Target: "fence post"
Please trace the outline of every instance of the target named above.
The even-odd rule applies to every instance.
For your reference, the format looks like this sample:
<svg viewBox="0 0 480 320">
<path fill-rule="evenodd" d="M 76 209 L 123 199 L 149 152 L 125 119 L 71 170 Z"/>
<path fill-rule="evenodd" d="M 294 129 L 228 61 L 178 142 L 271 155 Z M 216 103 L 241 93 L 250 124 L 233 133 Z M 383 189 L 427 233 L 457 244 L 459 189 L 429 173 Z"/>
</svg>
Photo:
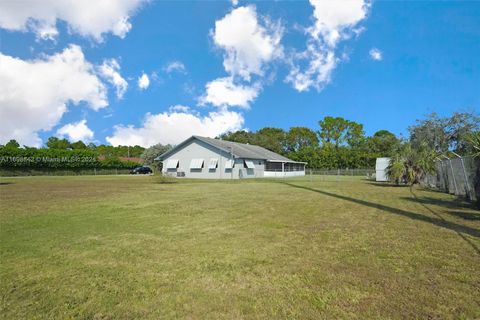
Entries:
<svg viewBox="0 0 480 320">
<path fill-rule="evenodd" d="M 454 183 L 455 193 L 455 195 L 458 195 L 458 189 L 455 177 L 455 173 L 454 172 L 452 163 L 451 159 L 447 157 L 448 160 L 450 164 L 452 174 L 452 178 Z"/>
<path fill-rule="evenodd" d="M 460 157 L 463 170 L 465 178 L 465 183 L 467 188 L 468 198 L 469 199 L 471 200 L 473 197 L 471 195 L 471 191 L 469 183 L 468 176 L 466 172 L 465 164 L 464 163 L 464 159 L 461 157 Z"/>
<path fill-rule="evenodd" d="M 467 193 L 467 198 L 470 199 L 471 199 L 471 195 L 469 183 L 468 179 L 468 175 L 467 175 L 465 166 L 464 162 L 463 157 L 462 157 L 456 153 L 452 151 L 452 153 L 460 159 L 464 176 L 465 180 L 466 189 Z"/>
</svg>

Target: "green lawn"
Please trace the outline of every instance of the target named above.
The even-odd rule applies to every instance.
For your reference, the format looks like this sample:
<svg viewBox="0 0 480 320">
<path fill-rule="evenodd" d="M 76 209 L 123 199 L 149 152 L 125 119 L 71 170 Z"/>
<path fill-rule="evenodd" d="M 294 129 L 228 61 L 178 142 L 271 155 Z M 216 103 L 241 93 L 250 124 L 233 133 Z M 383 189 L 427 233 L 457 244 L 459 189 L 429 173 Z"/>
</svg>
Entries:
<svg viewBox="0 0 480 320">
<path fill-rule="evenodd" d="M 106 319 L 210 318 L 379 319 L 480 319 L 480 213 L 442 193 L 376 184 L 358 179 L 338 182 L 317 178 L 218 182 L 181 180 L 177 183 L 160 183 L 156 177 L 60 177 L 0 178 L 0 263 L 1 317 L 8 319 L 58 319 L 73 318 Z"/>
</svg>

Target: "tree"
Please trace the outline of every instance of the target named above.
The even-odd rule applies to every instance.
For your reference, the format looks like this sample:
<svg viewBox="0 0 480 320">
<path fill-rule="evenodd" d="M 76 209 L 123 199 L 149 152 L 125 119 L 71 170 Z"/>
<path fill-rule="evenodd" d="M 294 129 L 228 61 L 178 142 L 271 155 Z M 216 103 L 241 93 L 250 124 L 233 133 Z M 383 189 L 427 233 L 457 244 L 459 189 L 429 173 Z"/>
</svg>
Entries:
<svg viewBox="0 0 480 320">
<path fill-rule="evenodd" d="M 316 133 L 312 130 L 308 128 L 304 127 L 291 127 L 286 136 L 286 148 L 288 152 L 297 152 L 303 148 L 312 147 L 318 146 L 319 141 L 318 140 Z"/>
<path fill-rule="evenodd" d="M 255 133 L 254 140 L 254 144 L 261 146 L 267 149 L 280 154 L 286 154 L 286 133 L 283 129 L 270 127 L 266 127 L 261 129 Z"/>
<path fill-rule="evenodd" d="M 79 140 L 79 141 L 70 144 L 70 147 L 75 150 L 83 150 L 87 149 L 87 147 L 83 141 Z"/>
<path fill-rule="evenodd" d="M 6 143 L 5 147 L 8 148 L 12 148 L 16 149 L 20 147 L 19 143 L 16 140 L 12 139 L 10 141 Z"/>
<path fill-rule="evenodd" d="M 429 148 L 426 144 L 423 144 L 414 149 L 410 143 L 405 143 L 402 147 L 401 152 L 394 156 L 387 168 L 387 176 L 398 184 L 402 181 L 410 185 L 420 183 L 427 174 L 435 172 L 435 158 L 437 157 L 437 153 Z"/>
<path fill-rule="evenodd" d="M 159 144 L 154 145 L 144 150 L 140 157 L 144 160 L 144 164 L 147 165 L 154 167 L 159 170 L 163 169 L 161 168 L 162 162 L 153 160 L 160 155 L 172 149 L 172 146 L 168 144 L 169 145 L 163 145 L 159 143 Z"/>
<path fill-rule="evenodd" d="M 480 118 L 477 114 L 469 112 L 457 112 L 449 117 L 439 117 L 437 113 L 432 113 L 422 120 L 417 120 L 415 125 L 409 127 L 410 135 L 410 140 L 413 148 L 417 148 L 423 144 L 432 150 L 439 153 L 444 153 L 451 150 L 464 155 L 468 149 L 468 137 L 473 133 L 480 130 Z"/>
<path fill-rule="evenodd" d="M 223 140 L 247 144 L 253 144 L 255 139 L 255 134 L 251 132 L 242 130 L 238 130 L 240 131 L 232 132 L 228 132 L 221 135 L 218 138 Z"/>
<path fill-rule="evenodd" d="M 405 180 L 406 173 L 405 166 L 403 159 L 398 155 L 391 159 L 388 168 L 387 166 L 386 174 L 389 180 L 395 182 L 396 185 L 398 185 Z"/>
<path fill-rule="evenodd" d="M 318 134 L 323 144 L 333 144 L 336 148 L 340 145 L 345 141 L 344 134 L 346 130 L 347 126 L 347 120 L 341 117 L 333 117 L 327 116 L 323 118 L 325 119 L 319 121 L 319 125 L 321 129 Z"/>
<path fill-rule="evenodd" d="M 321 129 L 318 134 L 323 144 L 333 144 L 337 148 L 345 143 L 352 147 L 357 147 L 363 142 L 365 138 L 365 134 L 363 129 L 363 125 L 355 122 L 347 120 L 341 117 L 334 117 L 326 116 L 324 119 L 319 121 L 319 125 Z"/>
<path fill-rule="evenodd" d="M 468 151 L 476 158 L 480 157 L 480 131 L 476 131 L 478 132 L 472 133 L 465 139 L 469 142 Z"/>
<path fill-rule="evenodd" d="M 360 124 L 353 121 L 348 121 L 347 119 L 348 122 L 347 129 L 345 133 L 345 138 L 346 142 L 350 147 L 354 148 L 358 147 L 365 142 L 365 133 L 363 129 L 363 124 Z"/>
<path fill-rule="evenodd" d="M 46 144 L 49 149 L 66 149 L 70 148 L 70 142 L 66 139 L 60 139 L 56 137 L 49 137 Z"/>
<path fill-rule="evenodd" d="M 392 133 L 386 130 L 381 130 L 376 132 L 373 136 L 367 139 L 367 147 L 369 152 L 373 153 L 377 157 L 392 157 L 398 149 L 400 145 L 400 140 Z"/>
<path fill-rule="evenodd" d="M 480 130 L 480 118 L 477 114 L 468 112 L 456 112 L 448 119 L 447 124 L 448 132 L 450 140 L 450 148 L 456 152 L 461 154 L 465 154 L 468 149 L 470 144 L 469 137 L 470 137 Z"/>
</svg>

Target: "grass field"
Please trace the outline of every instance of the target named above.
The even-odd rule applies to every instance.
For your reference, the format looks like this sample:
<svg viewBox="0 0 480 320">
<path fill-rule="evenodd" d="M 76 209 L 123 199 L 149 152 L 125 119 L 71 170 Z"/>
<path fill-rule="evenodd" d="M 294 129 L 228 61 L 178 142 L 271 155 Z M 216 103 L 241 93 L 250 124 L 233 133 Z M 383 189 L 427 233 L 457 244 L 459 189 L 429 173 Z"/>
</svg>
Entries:
<svg viewBox="0 0 480 320">
<path fill-rule="evenodd" d="M 1 317 L 8 319 L 55 319 L 77 318 L 100 319 L 216 318 L 375 319 L 480 319 L 480 213 L 442 193 L 376 184 L 358 179 L 354 181 L 324 181 L 318 178 L 313 179 L 230 181 L 221 182 L 184 180 L 177 183 L 160 183 L 157 177 L 45 177 L 0 179 L 0 263 Z"/>
</svg>

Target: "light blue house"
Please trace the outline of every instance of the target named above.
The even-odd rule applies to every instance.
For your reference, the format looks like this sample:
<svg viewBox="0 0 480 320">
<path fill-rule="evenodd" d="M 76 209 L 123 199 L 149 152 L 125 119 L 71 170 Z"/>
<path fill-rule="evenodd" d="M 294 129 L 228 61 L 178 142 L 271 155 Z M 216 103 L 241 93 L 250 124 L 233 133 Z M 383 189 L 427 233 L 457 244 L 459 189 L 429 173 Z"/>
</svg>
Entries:
<svg viewBox="0 0 480 320">
<path fill-rule="evenodd" d="M 282 177 L 301 176 L 305 175 L 305 162 L 297 162 L 259 146 L 233 142 L 197 136 L 192 136 L 172 149 L 156 158 L 155 160 L 162 161 L 163 165 L 162 174 L 178 177 L 196 178 L 207 179 L 230 179 L 249 178 L 272 177 Z"/>
</svg>

